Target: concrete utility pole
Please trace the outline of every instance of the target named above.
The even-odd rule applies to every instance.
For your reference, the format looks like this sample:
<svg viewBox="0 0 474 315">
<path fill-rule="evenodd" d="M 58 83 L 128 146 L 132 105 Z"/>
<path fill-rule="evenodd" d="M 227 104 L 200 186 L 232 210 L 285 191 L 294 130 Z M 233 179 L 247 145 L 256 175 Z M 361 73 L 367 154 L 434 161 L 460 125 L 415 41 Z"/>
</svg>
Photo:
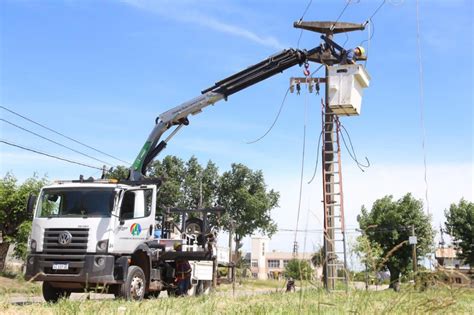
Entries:
<svg viewBox="0 0 474 315">
<path fill-rule="evenodd" d="M 337 259 L 337 254 L 336 241 L 342 241 L 344 263 L 343 264 L 343 271 L 347 289 L 348 281 L 347 274 L 345 234 L 343 208 L 342 181 L 341 173 L 340 152 L 338 144 L 338 136 L 337 115 L 334 114 L 329 107 L 329 90 L 328 83 L 330 66 L 340 63 L 342 59 L 335 57 L 335 47 L 343 51 L 343 48 L 332 42 L 334 34 L 343 33 L 365 29 L 365 25 L 361 24 L 340 22 L 311 22 L 299 21 L 294 23 L 294 27 L 303 29 L 323 34 L 322 39 L 324 37 L 335 45 L 331 47 L 322 45 L 320 51 L 308 57 L 309 61 L 316 62 L 325 65 L 325 111 L 323 123 L 323 151 L 322 155 L 324 220 L 324 264 L 325 268 L 323 268 L 325 289 L 330 290 L 334 290 L 336 281 L 339 278 L 337 272 L 337 266 L 342 265 Z M 341 223 L 341 227 L 336 227 L 335 223 L 335 219 L 339 219 Z M 342 239 L 336 239 L 336 229 L 341 235 Z M 339 188 L 339 192 L 334 189 L 335 183 Z M 338 206 L 339 212 L 335 214 L 336 208 Z M 338 170 L 334 169 L 335 165 L 338 165 Z M 339 178 L 334 177 L 337 174 Z M 337 153 L 335 150 L 337 145 Z M 339 196 L 339 200 L 335 199 Z"/>
</svg>

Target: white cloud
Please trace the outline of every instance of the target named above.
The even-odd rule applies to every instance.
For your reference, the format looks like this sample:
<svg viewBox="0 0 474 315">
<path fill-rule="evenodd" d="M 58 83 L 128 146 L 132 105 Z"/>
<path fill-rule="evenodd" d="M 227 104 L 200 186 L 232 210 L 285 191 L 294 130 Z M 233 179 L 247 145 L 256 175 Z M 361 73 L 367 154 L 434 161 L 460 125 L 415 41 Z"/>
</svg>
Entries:
<svg viewBox="0 0 474 315">
<path fill-rule="evenodd" d="M 122 0 L 122 2 L 142 10 L 146 10 L 167 18 L 184 23 L 190 23 L 205 27 L 216 31 L 245 39 L 260 45 L 277 49 L 283 49 L 285 46 L 272 36 L 262 36 L 241 26 L 230 24 L 219 20 L 203 13 L 191 7 L 196 3 L 187 1 L 184 3 L 179 3 L 171 1 L 158 1 L 136 0 Z"/>
</svg>

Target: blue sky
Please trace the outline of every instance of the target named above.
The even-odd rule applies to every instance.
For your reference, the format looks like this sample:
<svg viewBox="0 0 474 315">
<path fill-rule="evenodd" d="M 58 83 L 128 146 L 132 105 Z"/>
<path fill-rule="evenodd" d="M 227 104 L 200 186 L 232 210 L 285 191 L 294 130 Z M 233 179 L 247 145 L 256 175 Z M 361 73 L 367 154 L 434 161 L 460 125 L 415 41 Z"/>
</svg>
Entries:
<svg viewBox="0 0 474 315">
<path fill-rule="evenodd" d="M 296 47 L 299 31 L 292 27 L 293 22 L 299 19 L 309 1 L 237 1 L 216 0 L 154 1 L 136 0 L 116 1 L 66 1 L 5 0 L 0 3 L 0 104 L 70 136 L 127 161 L 133 161 L 160 113 L 198 95 L 202 89 L 287 47 Z M 368 48 L 367 68 L 372 78 L 370 88 L 365 91 L 361 116 L 341 119 L 351 135 L 359 157 L 368 156 L 372 166 L 364 173 L 360 172 L 347 154 L 343 154 L 347 220 L 350 227 L 356 227 L 356 216 L 362 204 L 369 205 L 376 199 L 392 192 L 397 199 L 407 191 L 422 199 L 425 193 L 416 37 L 416 1 L 393 0 L 386 3 L 373 19 L 375 32 Z M 442 221 L 444 208 L 463 197 L 473 201 L 473 119 L 472 2 L 457 0 L 420 1 L 421 37 L 424 79 L 424 114 L 430 209 L 435 227 Z M 203 163 L 210 159 L 216 162 L 222 172 L 227 170 L 232 162 L 241 162 L 255 169 L 263 169 L 269 186 L 281 192 L 280 208 L 274 211 L 276 220 L 281 228 L 294 228 L 296 221 L 305 96 L 290 95 L 278 123 L 269 135 L 256 144 L 249 145 L 245 142 L 259 137 L 273 121 L 291 76 L 302 76 L 302 69 L 296 67 L 243 91 L 191 118 L 191 124 L 175 137 L 164 153 L 177 155 L 186 160 L 194 154 Z M 54 179 L 75 178 L 80 174 L 99 176 L 96 171 L 43 157 L 1 144 L 0 174 L 12 171 L 21 181 L 35 173 Z M 46 152 L 95 165 L 99 163 L 47 142 L 0 122 L 1 138 Z M 308 98 L 309 113 L 305 178 L 311 177 L 316 155 L 316 145 L 320 127 L 320 98 L 311 93 Z M 309 228 L 321 228 L 321 184 L 319 180 L 304 186 L 302 222 L 308 221 Z M 314 0 L 304 20 L 335 20 L 345 5 L 345 1 L 323 1 Z M 373 13 L 380 0 L 352 1 L 340 20 L 361 23 Z M 0 109 L 0 117 L 62 142 L 66 141 Z M 280 233 L 274 237 L 273 248 L 288 251 L 291 247 L 288 234 Z M 318 35 L 305 32 L 299 47 L 308 49 L 320 44 Z M 367 31 L 350 33 L 345 47 L 356 46 L 369 36 Z M 68 142 L 76 149 L 116 164 L 112 159 Z M 308 248 L 319 242 L 318 236 L 312 235 Z M 344 34 L 335 38 L 342 43 L 347 40 Z"/>
</svg>

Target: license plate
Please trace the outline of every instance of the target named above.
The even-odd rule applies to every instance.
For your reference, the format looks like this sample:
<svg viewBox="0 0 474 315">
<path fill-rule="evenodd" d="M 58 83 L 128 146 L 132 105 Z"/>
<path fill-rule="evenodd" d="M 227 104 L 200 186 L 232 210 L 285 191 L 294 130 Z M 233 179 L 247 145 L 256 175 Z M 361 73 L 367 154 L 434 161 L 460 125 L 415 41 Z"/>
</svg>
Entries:
<svg viewBox="0 0 474 315">
<path fill-rule="evenodd" d="M 53 270 L 68 270 L 69 268 L 69 264 L 53 264 L 52 267 Z"/>
</svg>

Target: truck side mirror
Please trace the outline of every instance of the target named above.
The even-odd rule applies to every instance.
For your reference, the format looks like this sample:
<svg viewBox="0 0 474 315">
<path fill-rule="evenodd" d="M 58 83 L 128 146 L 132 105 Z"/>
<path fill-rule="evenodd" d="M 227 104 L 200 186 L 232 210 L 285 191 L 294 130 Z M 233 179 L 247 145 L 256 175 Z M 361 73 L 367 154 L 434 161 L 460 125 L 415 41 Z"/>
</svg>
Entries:
<svg viewBox="0 0 474 315">
<path fill-rule="evenodd" d="M 29 215 L 33 215 L 35 204 L 36 204 L 37 196 L 33 194 L 30 194 L 28 198 L 27 205 L 27 214 Z"/>
</svg>

